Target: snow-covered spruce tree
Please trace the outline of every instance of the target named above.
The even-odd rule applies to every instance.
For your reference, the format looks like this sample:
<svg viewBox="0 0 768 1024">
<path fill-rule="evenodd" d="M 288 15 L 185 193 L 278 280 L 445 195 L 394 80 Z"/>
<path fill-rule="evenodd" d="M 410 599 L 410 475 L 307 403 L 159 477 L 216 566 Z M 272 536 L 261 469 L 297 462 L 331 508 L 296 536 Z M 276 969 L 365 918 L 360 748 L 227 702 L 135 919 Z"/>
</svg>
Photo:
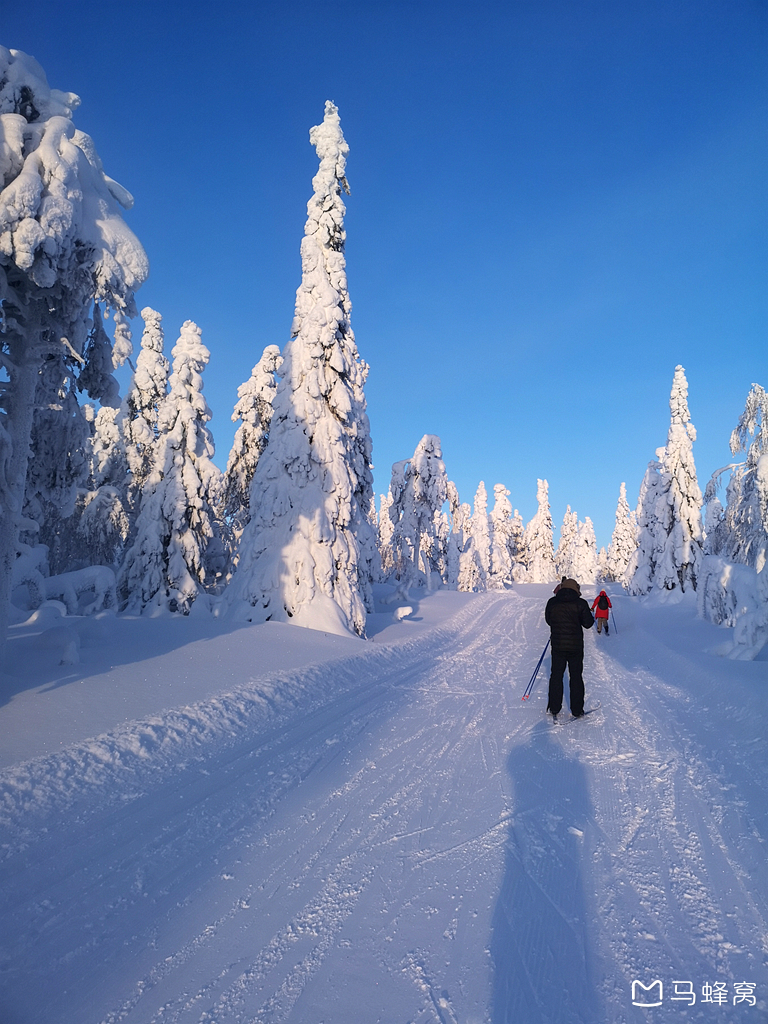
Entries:
<svg viewBox="0 0 768 1024">
<path fill-rule="evenodd" d="M 381 581 L 382 577 L 382 568 L 380 547 L 378 542 L 379 534 L 379 519 L 376 507 L 375 495 L 371 487 L 370 502 L 368 510 L 368 520 L 373 541 L 373 546 L 372 557 L 369 563 L 371 584 L 376 581 Z M 373 607 L 372 589 L 369 596 L 371 605 Z"/>
<path fill-rule="evenodd" d="M 91 307 L 95 298 L 121 320 L 120 344 L 124 349 L 128 338 L 125 318 L 135 315 L 134 292 L 147 277 L 148 265 L 144 250 L 122 220 L 117 205 L 132 206 L 131 195 L 105 175 L 91 138 L 74 128 L 72 113 L 79 103 L 77 96 L 50 89 L 40 65 L 26 54 L 0 47 L 0 301 L 3 310 L 0 328 L 0 363 L 6 379 L 0 382 L 0 643 L 6 635 L 12 568 L 19 541 L 37 385 L 44 362 L 55 362 L 61 373 L 61 385 L 82 363 Z"/>
<path fill-rule="evenodd" d="M 491 543 L 487 505 L 487 492 L 484 484 L 481 480 L 475 495 L 473 512 L 469 524 L 469 537 L 460 556 L 459 577 L 458 589 L 467 592 L 485 591 L 488 587 L 488 580 L 490 569 Z"/>
<path fill-rule="evenodd" d="M 558 577 L 564 576 L 579 579 L 574 574 L 573 564 L 574 554 L 572 548 L 578 534 L 578 517 L 576 512 L 572 511 L 569 504 L 564 514 L 558 546 L 555 552 L 555 566 Z"/>
<path fill-rule="evenodd" d="M 392 543 L 394 527 L 390 513 L 390 509 L 393 503 L 392 495 L 389 491 L 386 495 L 381 495 L 377 529 L 378 545 L 380 561 L 380 572 L 379 581 L 383 582 L 396 572 L 395 558 Z"/>
<path fill-rule="evenodd" d="M 732 562 L 747 565 L 761 573 L 768 558 L 768 394 L 759 384 L 753 384 L 747 396 L 744 410 L 730 438 L 731 453 L 735 456 L 740 452 L 746 453 L 745 461 L 722 468 L 714 473 L 706 489 L 709 528 L 716 536 L 708 541 L 708 549 L 719 548 L 712 553 L 719 553 Z M 724 510 L 717 497 L 717 489 L 724 473 L 731 471 L 726 491 L 726 505 Z"/>
<path fill-rule="evenodd" d="M 578 524 L 577 531 L 571 547 L 572 554 L 570 576 L 582 584 L 592 585 L 596 582 L 598 575 L 598 556 L 596 540 L 593 524 L 589 516 L 583 521 Z"/>
<path fill-rule="evenodd" d="M 93 323 L 84 351 L 85 364 L 77 379 L 77 388 L 101 403 L 98 410 L 87 404 L 82 407 L 82 412 L 90 426 L 90 439 L 87 448 L 88 473 L 86 486 L 78 490 L 75 512 L 59 524 L 59 557 L 50 560 L 57 572 L 76 570 L 92 565 L 104 565 L 116 570 L 120 563 L 130 525 L 127 494 L 129 477 L 124 444 L 119 425 L 120 407 L 119 385 L 115 377 L 112 342 L 104 328 L 104 319 L 98 304 L 94 304 Z"/>
<path fill-rule="evenodd" d="M 692 448 L 697 433 L 690 419 L 687 399 L 688 386 L 682 366 L 676 366 L 670 397 L 671 420 L 666 447 L 658 450 L 658 478 L 653 480 L 653 463 L 649 466 L 638 514 L 638 551 L 628 567 L 628 589 L 635 594 L 647 593 L 652 589 L 660 593 L 695 591 L 701 558 L 703 535 L 701 517 L 702 496 L 698 486 Z"/>
<path fill-rule="evenodd" d="M 457 584 L 457 589 L 462 592 L 470 593 L 484 591 L 486 587 L 486 581 L 482 573 L 471 533 L 467 537 L 464 547 L 459 554 L 459 560 Z"/>
<path fill-rule="evenodd" d="M 119 409 L 103 405 L 94 415 L 90 454 L 90 469 L 87 489 L 79 493 L 71 535 L 70 568 L 77 569 L 90 565 L 104 565 L 118 571 L 130 528 L 127 497 L 128 471 L 122 434 L 118 423 Z M 93 410 L 86 406 L 83 410 L 93 416 Z"/>
<path fill-rule="evenodd" d="M 445 551 L 441 547 L 442 531 L 439 515 L 447 497 L 447 478 L 441 450 L 440 437 L 425 434 L 417 446 L 412 459 L 394 464 L 390 489 L 392 501 L 389 511 L 393 524 L 392 547 L 399 574 L 399 590 L 404 593 L 411 587 L 423 584 L 432 589 L 434 572 L 440 577 L 441 569 L 445 564 Z"/>
<path fill-rule="evenodd" d="M 141 347 L 129 388 L 120 410 L 118 421 L 120 426 L 129 473 L 128 498 L 134 517 L 138 514 L 141 493 L 152 471 L 156 442 L 158 435 L 158 414 L 168 394 L 170 364 L 164 354 L 164 336 L 161 314 L 148 306 L 140 312 L 145 324 L 141 340 Z"/>
<path fill-rule="evenodd" d="M 25 531 L 33 520 L 37 524 L 36 539 L 48 547 L 48 566 L 54 575 L 96 563 L 97 549 L 86 546 L 79 530 L 80 514 L 85 504 L 90 475 L 94 429 L 98 424 L 87 410 L 79 405 L 77 392 L 86 391 L 90 397 L 101 402 L 106 417 L 114 414 L 119 401 L 119 385 L 113 373 L 112 343 L 105 330 L 98 303 L 94 303 L 92 326 L 83 347 L 83 361 L 78 375 L 64 349 L 45 358 L 37 382 L 24 503 Z M 119 517 L 119 509 L 112 509 Z"/>
<path fill-rule="evenodd" d="M 570 577 L 584 584 L 594 584 L 598 575 L 598 556 L 593 525 L 589 516 L 580 524 L 577 515 L 568 505 L 564 516 L 559 545 L 555 557 L 556 570 L 559 577 Z"/>
<path fill-rule="evenodd" d="M 701 512 L 703 501 L 697 478 L 692 448 L 697 433 L 691 422 L 687 399 L 688 386 L 683 367 L 677 365 L 670 397 L 671 421 L 661 469 L 665 500 L 660 517 L 666 536 L 657 565 L 656 586 L 669 591 L 679 587 L 681 591 L 696 589 L 698 572 L 702 554 L 703 533 Z"/>
<path fill-rule="evenodd" d="M 605 583 L 612 582 L 608 568 L 608 553 L 605 547 L 601 546 L 598 552 L 597 561 L 597 581 Z"/>
<path fill-rule="evenodd" d="M 434 514 L 433 527 L 433 532 L 435 539 L 433 548 L 434 562 L 434 579 L 439 580 L 448 587 L 451 561 L 454 557 L 449 551 L 451 532 L 451 525 L 447 511 L 436 510 Z"/>
<path fill-rule="evenodd" d="M 524 582 L 526 578 L 525 530 L 522 516 L 518 509 L 514 509 L 510 524 L 509 545 L 512 567 L 512 576 L 513 582 Z"/>
<path fill-rule="evenodd" d="M 454 539 L 455 553 L 451 553 L 452 564 L 456 572 L 451 575 L 451 586 L 454 586 L 453 582 L 455 578 L 455 589 L 462 590 L 467 584 L 466 578 L 467 570 L 467 559 L 471 557 L 474 564 L 475 559 L 471 533 L 472 515 L 472 507 L 469 503 L 461 502 L 452 521 L 452 531 L 451 535 Z M 473 582 L 476 577 L 476 570 L 472 568 L 471 572 Z M 474 587 L 474 582 L 470 588 Z"/>
<path fill-rule="evenodd" d="M 768 550 L 768 395 L 760 385 L 753 384 L 747 398 L 746 404 L 730 442 L 732 454 L 746 451 L 746 461 L 725 467 L 714 474 L 707 487 L 707 526 L 706 551 L 698 586 L 699 613 L 712 622 L 734 627 L 731 650 L 723 651 L 733 657 L 747 659 L 754 658 L 768 642 L 768 570 L 765 563 Z M 717 489 L 722 475 L 730 470 L 725 510 L 717 497 Z"/>
<path fill-rule="evenodd" d="M 636 530 L 635 547 L 629 561 L 623 582 L 629 593 L 634 596 L 641 596 L 650 592 L 653 585 L 660 546 L 662 529 L 657 514 L 657 503 L 661 487 L 660 462 L 664 449 L 657 449 L 657 459 L 649 462 L 640 489 L 636 514 Z"/>
<path fill-rule="evenodd" d="M 463 510 L 469 507 L 465 505 L 462 505 L 456 484 L 449 479 L 446 486 L 446 492 L 452 531 L 455 534 L 463 541 L 463 534 L 465 527 L 464 514 Z"/>
<path fill-rule="evenodd" d="M 191 321 L 185 321 L 173 353 L 173 367 L 169 382 L 169 392 L 159 409 L 157 421 L 158 437 L 150 473 L 143 488 L 133 542 L 126 556 L 119 580 L 121 605 L 136 614 L 151 606 L 187 612 L 206 584 L 206 549 L 215 537 L 213 506 L 218 496 L 221 474 L 212 461 L 214 446 L 207 424 L 211 414 L 202 392 L 202 373 L 209 360 L 209 352 L 202 343 L 200 328 Z"/>
<path fill-rule="evenodd" d="M 615 516 L 615 523 L 610 545 L 608 549 L 605 567 L 605 577 L 607 581 L 623 582 L 631 558 L 637 546 L 637 534 L 636 515 L 630 510 L 626 495 L 626 484 L 622 481 Z"/>
<path fill-rule="evenodd" d="M 344 207 L 340 191 L 349 191 L 344 171 L 348 149 L 341 130 L 337 107 L 328 101 L 323 122 L 310 130 L 310 140 L 320 159 L 301 247 L 302 281 L 297 293 L 292 337 L 284 349 L 280 380 L 274 400 L 269 444 L 257 465 L 252 486 L 258 505 L 241 537 L 238 566 L 227 593 L 231 607 L 250 621 L 283 621 L 364 636 L 366 609 L 372 610 L 372 582 L 376 561 L 375 535 L 367 515 L 372 493 L 371 444 L 364 390 L 368 367 L 360 360 L 351 327 L 344 253 Z"/>
<path fill-rule="evenodd" d="M 157 410 L 167 394 L 169 365 L 163 354 L 163 335 L 160 314 L 148 307 L 141 314 L 145 322 L 140 351 L 126 398 L 120 403 L 117 383 L 112 375 L 113 362 L 111 343 L 105 331 L 99 306 L 95 306 L 92 331 L 86 347 L 86 364 L 78 379 L 78 387 L 101 402 L 101 408 L 91 414 L 90 470 L 87 487 L 79 492 L 75 514 L 68 522 L 71 569 L 89 564 L 103 564 L 117 570 L 122 562 L 126 544 L 136 519 L 142 489 L 150 473 L 157 434 Z"/>
<path fill-rule="evenodd" d="M 449 524 L 449 529 L 446 539 L 446 584 L 449 589 L 456 590 L 458 586 L 460 567 L 460 556 L 464 545 L 463 516 L 462 506 L 458 490 L 454 482 L 449 480 L 446 488 L 448 506 Z"/>
<path fill-rule="evenodd" d="M 502 484 L 495 484 L 494 489 L 494 505 L 490 513 L 491 541 L 489 585 L 492 589 L 501 589 L 512 583 L 512 532 L 513 528 L 512 507 L 509 501 L 509 490 Z"/>
<path fill-rule="evenodd" d="M 725 552 L 730 541 L 725 518 L 725 510 L 717 493 L 718 482 L 713 475 L 708 483 L 704 495 L 704 549 L 705 555 L 719 556 Z M 731 467 L 724 467 L 725 471 Z"/>
<path fill-rule="evenodd" d="M 240 421 L 229 457 L 224 477 L 222 499 L 222 515 L 231 527 L 233 543 L 236 548 L 243 530 L 250 517 L 250 489 L 257 464 L 267 445 L 277 385 L 276 375 L 283 361 L 278 346 L 271 345 L 266 347 L 259 361 L 253 368 L 250 378 L 238 388 L 238 399 L 232 415 L 232 422 Z"/>
<path fill-rule="evenodd" d="M 528 582 L 538 583 L 551 582 L 558 578 L 554 558 L 553 526 L 548 496 L 548 484 L 546 480 L 537 480 L 537 496 L 538 510 L 525 529 L 524 542 L 526 557 L 526 574 Z"/>
</svg>

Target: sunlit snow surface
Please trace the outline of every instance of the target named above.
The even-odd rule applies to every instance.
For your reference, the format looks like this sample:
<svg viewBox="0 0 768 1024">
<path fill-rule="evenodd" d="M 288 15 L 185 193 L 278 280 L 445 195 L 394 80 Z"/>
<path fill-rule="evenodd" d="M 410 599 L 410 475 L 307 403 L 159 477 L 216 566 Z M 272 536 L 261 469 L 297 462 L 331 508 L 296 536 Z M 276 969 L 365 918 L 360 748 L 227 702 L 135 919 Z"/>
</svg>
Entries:
<svg viewBox="0 0 768 1024">
<path fill-rule="evenodd" d="M 542 611 L 552 587 L 529 585 L 502 594 L 410 596 L 408 613 L 386 604 L 369 621 L 370 642 L 277 624 L 231 628 L 201 614 L 185 619 L 50 618 L 14 627 L 2 687 L 0 1020 L 5 1024 L 132 1024 L 278 1022 L 313 1024 L 599 1023 L 652 1020 L 764 1021 L 768 1012 L 768 673 L 765 661 L 733 662 L 709 653 L 728 633 L 696 619 L 692 604 L 652 608 L 612 592 L 618 634 L 586 637 L 587 704 L 603 703 L 590 718 L 553 726 L 545 714 L 547 658 L 529 702 L 519 700 L 547 640 Z M 632 1007 L 632 981 L 662 981 L 664 1006 L 654 1011 Z M 703 987 L 727 991 L 728 1009 L 704 1002 Z M 58 665 L 77 633 L 80 664 Z M 675 997 L 684 981 L 697 996 L 695 1006 Z M 739 983 L 751 985 L 755 1005 L 737 996 Z"/>
</svg>

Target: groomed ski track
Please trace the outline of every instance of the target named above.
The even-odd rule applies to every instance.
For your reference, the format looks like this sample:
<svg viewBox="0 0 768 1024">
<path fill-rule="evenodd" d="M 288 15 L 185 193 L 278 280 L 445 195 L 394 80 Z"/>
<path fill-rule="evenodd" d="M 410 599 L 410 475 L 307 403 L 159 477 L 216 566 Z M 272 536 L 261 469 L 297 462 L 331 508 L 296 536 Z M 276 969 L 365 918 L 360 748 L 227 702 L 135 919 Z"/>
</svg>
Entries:
<svg viewBox="0 0 768 1024">
<path fill-rule="evenodd" d="M 567 728 L 553 727 L 544 712 L 549 661 L 545 660 L 529 703 L 519 699 L 547 637 L 542 613 L 546 590 L 479 596 L 443 626 L 408 642 L 361 645 L 361 655 L 248 683 L 235 691 L 9 769 L 0 774 L 3 840 L 0 1017 L 4 1024 L 407 1024 L 620 1024 L 631 1021 L 765 1021 L 768 992 L 767 734 L 738 691 L 723 694 L 701 664 L 669 649 L 630 602 L 617 601 L 623 631 L 615 637 L 586 636 L 587 701 L 602 700 L 601 711 Z M 697 992 L 707 983 L 754 983 L 758 1005 L 719 1007 L 669 1002 L 654 1014 L 631 1005 L 632 980 L 690 981 Z"/>
</svg>

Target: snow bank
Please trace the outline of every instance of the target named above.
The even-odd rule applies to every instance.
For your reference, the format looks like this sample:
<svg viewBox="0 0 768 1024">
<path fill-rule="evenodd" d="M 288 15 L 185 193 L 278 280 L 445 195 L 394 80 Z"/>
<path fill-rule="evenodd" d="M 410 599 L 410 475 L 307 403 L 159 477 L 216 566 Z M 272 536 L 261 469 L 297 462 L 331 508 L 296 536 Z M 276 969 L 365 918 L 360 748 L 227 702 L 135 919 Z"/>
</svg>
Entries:
<svg viewBox="0 0 768 1024">
<path fill-rule="evenodd" d="M 3 850 L 8 855 L 17 850 L 42 816 L 78 813 L 78 807 L 94 808 L 137 799 L 147 787 L 161 785 L 163 778 L 179 769 L 202 765 L 211 752 L 257 744 L 295 719 L 308 719 L 342 695 L 366 685 L 384 666 L 396 687 L 399 667 L 405 667 L 421 645 L 432 646 L 443 632 L 446 639 L 476 614 L 477 605 L 449 600 L 430 618 L 433 627 L 414 637 L 411 624 L 395 625 L 385 643 L 362 644 L 357 639 L 333 637 L 330 647 L 325 634 L 278 624 L 266 624 L 239 631 L 240 656 L 232 659 L 246 681 L 209 697 L 125 723 L 99 735 L 76 742 L 58 752 L 13 764 L 0 773 L 0 829 L 4 833 Z M 193 657 L 182 660 L 181 683 L 188 668 L 190 683 L 213 691 L 221 681 L 220 664 L 231 655 L 233 636 L 225 634 L 200 643 Z M 54 624 L 38 640 L 38 646 L 58 652 L 81 641 L 73 618 L 72 625 Z M 270 648 L 284 662 L 303 658 L 317 663 L 254 675 L 253 667 Z M 124 694 L 115 686 L 101 696 L 117 719 Z M 147 622 L 127 620 L 122 643 L 126 644 L 141 631 Z M 34 733 L 35 709 L 28 702 L 18 725 Z M 55 702 L 56 690 L 38 689 L 38 695 Z M 77 705 L 77 689 L 70 689 L 65 702 Z M 138 680 L 143 675 L 141 662 L 134 663 L 132 675 Z M 109 622 L 101 618 L 102 626 L 109 636 Z M 180 650 L 167 655 L 179 662 Z M 13 718 L 4 708 L 3 723 Z M 389 612 L 388 621 L 396 624 L 395 613 Z"/>
<path fill-rule="evenodd" d="M 749 566 L 733 563 L 717 556 L 705 556 L 698 585 L 698 605 L 700 614 L 712 623 L 733 628 L 732 638 L 719 646 L 717 652 L 725 656 L 741 660 L 754 660 L 768 642 L 768 575 L 764 572 L 759 573 Z"/>
</svg>

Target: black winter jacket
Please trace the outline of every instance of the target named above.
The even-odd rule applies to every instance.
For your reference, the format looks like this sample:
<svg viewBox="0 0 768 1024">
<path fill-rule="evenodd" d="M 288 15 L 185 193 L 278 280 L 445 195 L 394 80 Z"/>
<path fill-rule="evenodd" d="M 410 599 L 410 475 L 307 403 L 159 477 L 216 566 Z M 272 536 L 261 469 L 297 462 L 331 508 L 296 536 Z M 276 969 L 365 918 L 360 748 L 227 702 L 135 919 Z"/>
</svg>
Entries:
<svg viewBox="0 0 768 1024">
<path fill-rule="evenodd" d="M 545 611 L 545 620 L 550 627 L 552 648 L 561 651 L 583 651 L 583 629 L 591 628 L 595 622 L 587 602 L 577 594 L 575 590 L 563 587 L 548 601 Z"/>
</svg>

